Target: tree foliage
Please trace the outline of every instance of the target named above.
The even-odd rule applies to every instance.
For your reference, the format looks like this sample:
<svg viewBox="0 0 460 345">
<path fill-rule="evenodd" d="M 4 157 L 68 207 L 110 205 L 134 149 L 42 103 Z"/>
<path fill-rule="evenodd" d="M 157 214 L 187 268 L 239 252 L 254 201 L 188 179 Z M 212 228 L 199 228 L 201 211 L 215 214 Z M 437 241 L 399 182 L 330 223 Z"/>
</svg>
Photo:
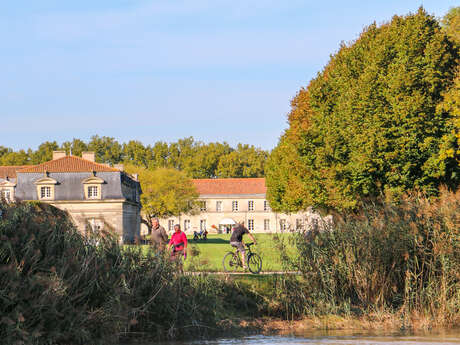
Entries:
<svg viewBox="0 0 460 345">
<path fill-rule="evenodd" d="M 272 153 L 267 165 L 268 198 L 275 209 L 290 211 L 312 205 L 318 205 L 340 209 L 356 207 L 359 199 L 384 193 L 390 196 L 398 196 L 405 191 L 416 188 L 435 194 L 440 184 L 456 187 L 459 182 L 459 167 L 454 155 L 440 155 L 444 139 L 452 130 L 452 114 L 450 109 L 439 107 L 452 87 L 458 62 L 458 51 L 435 19 L 421 8 L 417 13 L 404 16 L 394 16 L 390 22 L 379 26 L 373 24 L 366 28 L 357 40 L 347 45 L 343 44 L 324 69 L 306 88 L 301 90 L 294 99 L 289 117 L 289 127 Z"/>
<path fill-rule="evenodd" d="M 142 190 L 141 199 L 142 209 L 144 216 L 143 222 L 147 224 L 150 233 L 152 225 L 152 217 L 158 217 L 163 218 L 171 216 L 176 216 L 180 214 L 194 211 L 196 207 L 196 200 L 199 195 L 192 181 L 188 178 L 186 174 L 173 168 L 157 168 L 153 170 L 129 165 L 124 168 L 129 173 L 137 173 L 138 175 Z"/>
<path fill-rule="evenodd" d="M 42 143 L 37 150 L 20 151 L 16 152 L 9 148 L 0 146 L 0 165 L 16 165 L 39 164 L 52 159 L 52 150 L 65 150 L 67 154 L 71 153 L 76 156 L 81 156 L 82 151 L 94 151 L 97 162 L 114 165 L 121 163 L 129 164 L 150 169 L 161 168 L 172 168 L 183 171 L 191 178 L 242 177 L 264 177 L 264 167 L 268 152 L 250 145 L 238 144 L 236 148 L 232 148 L 228 143 L 213 142 L 206 144 L 191 137 L 180 139 L 176 142 L 168 143 L 159 141 L 151 145 L 145 145 L 139 141 L 131 140 L 126 143 L 120 143 L 112 137 L 94 135 L 88 143 L 76 138 L 71 141 L 65 141 L 60 147 L 55 141 Z"/>
</svg>

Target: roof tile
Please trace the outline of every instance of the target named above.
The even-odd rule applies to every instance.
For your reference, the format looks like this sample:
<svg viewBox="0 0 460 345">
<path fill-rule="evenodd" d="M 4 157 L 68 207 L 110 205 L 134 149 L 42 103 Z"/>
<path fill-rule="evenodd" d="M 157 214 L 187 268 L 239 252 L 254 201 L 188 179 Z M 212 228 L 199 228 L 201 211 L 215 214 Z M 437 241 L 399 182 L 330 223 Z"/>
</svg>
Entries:
<svg viewBox="0 0 460 345">
<path fill-rule="evenodd" d="M 51 172 L 90 172 L 94 171 L 99 172 L 118 172 L 119 170 L 108 166 L 103 164 L 97 163 L 74 156 L 67 156 L 60 158 L 43 163 L 38 165 L 27 167 L 17 172 L 24 173 Z"/>
<path fill-rule="evenodd" d="M 202 195 L 223 195 L 228 194 L 232 195 L 239 194 L 266 194 L 265 178 L 225 178 L 223 179 L 193 179 L 193 182 L 195 185 L 199 194 Z"/>
<path fill-rule="evenodd" d="M 16 173 L 17 171 L 27 167 L 32 167 L 29 165 L 24 165 L 22 166 L 0 166 L 0 178 L 5 179 L 6 179 L 6 177 L 12 178 L 16 178 Z"/>
</svg>

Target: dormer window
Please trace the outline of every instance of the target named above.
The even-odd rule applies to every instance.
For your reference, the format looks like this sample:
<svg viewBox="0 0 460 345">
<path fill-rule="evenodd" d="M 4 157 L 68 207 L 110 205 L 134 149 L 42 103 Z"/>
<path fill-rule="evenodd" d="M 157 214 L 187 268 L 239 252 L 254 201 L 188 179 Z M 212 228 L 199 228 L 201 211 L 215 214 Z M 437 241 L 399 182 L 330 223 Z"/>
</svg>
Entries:
<svg viewBox="0 0 460 345">
<path fill-rule="evenodd" d="M 40 189 L 40 199 L 50 199 L 51 197 L 51 187 L 49 186 L 41 186 Z"/>
<path fill-rule="evenodd" d="M 54 200 L 55 198 L 55 186 L 58 182 L 55 180 L 51 178 L 46 174 L 46 177 L 40 179 L 34 182 L 37 187 L 37 196 L 39 200 Z"/>
<path fill-rule="evenodd" d="M 88 186 L 88 198 L 91 199 L 98 199 L 99 193 L 100 195 L 98 186 Z"/>
<path fill-rule="evenodd" d="M 101 185 L 106 182 L 104 180 L 100 178 L 95 176 L 92 176 L 82 181 L 82 183 L 84 187 L 84 191 L 85 199 L 88 199 L 97 200 L 102 198 L 102 194 Z"/>
</svg>

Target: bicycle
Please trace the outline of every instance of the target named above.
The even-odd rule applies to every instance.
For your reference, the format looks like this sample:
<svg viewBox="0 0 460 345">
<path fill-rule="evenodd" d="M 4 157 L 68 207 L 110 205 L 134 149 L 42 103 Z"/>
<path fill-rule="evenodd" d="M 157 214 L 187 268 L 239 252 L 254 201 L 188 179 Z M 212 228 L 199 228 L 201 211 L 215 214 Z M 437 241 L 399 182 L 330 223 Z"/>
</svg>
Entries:
<svg viewBox="0 0 460 345">
<path fill-rule="evenodd" d="M 238 250 L 234 251 L 231 251 L 225 254 L 223 261 L 223 267 L 225 272 L 233 272 L 239 267 L 243 268 L 243 264 L 240 255 L 238 254 Z M 260 256 L 256 253 L 252 252 L 250 247 L 255 243 L 246 243 L 247 250 L 246 255 L 247 265 L 251 273 L 257 274 L 261 271 L 262 267 L 262 260 Z"/>
</svg>

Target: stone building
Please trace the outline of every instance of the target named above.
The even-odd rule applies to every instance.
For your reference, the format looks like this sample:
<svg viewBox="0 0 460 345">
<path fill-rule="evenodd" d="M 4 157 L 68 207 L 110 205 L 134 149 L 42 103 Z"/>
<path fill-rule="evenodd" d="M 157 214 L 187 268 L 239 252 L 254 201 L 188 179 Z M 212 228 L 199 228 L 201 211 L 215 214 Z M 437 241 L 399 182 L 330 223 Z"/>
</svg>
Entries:
<svg viewBox="0 0 460 345">
<path fill-rule="evenodd" d="M 95 162 L 95 156 L 93 152 L 86 152 L 80 157 L 66 155 L 64 151 L 54 151 L 52 160 L 38 165 L 18 166 L 0 166 L 0 193 L 3 199 L 10 201 L 26 201 L 37 200 L 65 210 L 70 214 L 79 230 L 84 234 L 93 231 L 109 230 L 115 232 L 121 242 L 126 243 L 133 242 L 140 234 L 140 200 L 141 188 L 137 178 L 124 172 L 121 166 L 112 167 Z"/>
<path fill-rule="evenodd" d="M 177 217 L 171 217 L 159 220 L 168 232 L 173 232 L 173 224 L 180 224 L 182 229 L 187 233 L 191 234 L 195 231 L 206 230 L 211 233 L 225 233 L 234 223 L 243 222 L 250 231 L 263 233 L 284 232 L 304 229 L 309 223 L 313 214 L 312 210 L 290 214 L 278 213 L 272 211 L 266 198 L 265 178 L 226 178 L 224 179 L 197 179 L 193 180 L 199 194 L 200 213 L 195 215 L 183 214 Z M 143 224 L 141 234 L 147 234 L 147 228 Z"/>
</svg>

